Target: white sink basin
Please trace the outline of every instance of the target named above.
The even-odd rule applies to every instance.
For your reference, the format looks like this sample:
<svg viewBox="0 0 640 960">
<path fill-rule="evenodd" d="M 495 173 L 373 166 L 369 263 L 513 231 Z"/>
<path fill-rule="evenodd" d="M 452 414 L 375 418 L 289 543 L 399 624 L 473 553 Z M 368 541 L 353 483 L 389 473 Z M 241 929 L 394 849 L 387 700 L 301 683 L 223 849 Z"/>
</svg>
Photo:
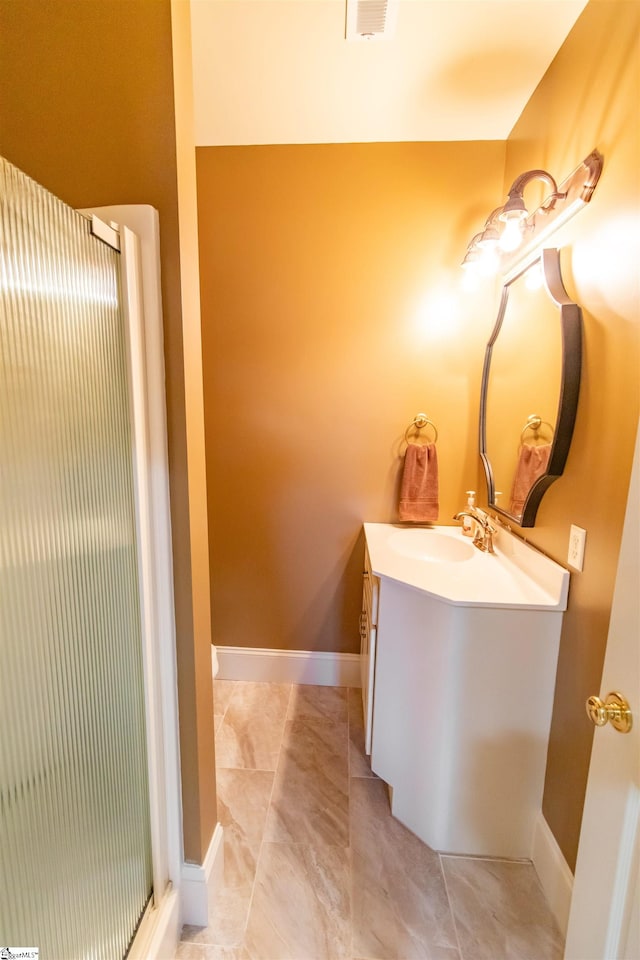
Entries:
<svg viewBox="0 0 640 960">
<path fill-rule="evenodd" d="M 507 530 L 501 529 L 494 539 L 495 554 L 484 553 L 463 537 L 461 526 L 411 527 L 379 523 L 364 523 L 364 529 L 373 571 L 378 577 L 385 577 L 427 593 L 447 603 L 464 606 L 520 608 L 561 611 L 566 609 L 569 579 L 569 572 Z"/>
<path fill-rule="evenodd" d="M 457 563 L 471 560 L 477 548 L 468 540 L 459 539 L 439 533 L 433 529 L 415 528 L 402 528 L 391 533 L 388 540 L 388 544 L 391 549 L 404 556 L 428 562 L 436 562 Z"/>
</svg>

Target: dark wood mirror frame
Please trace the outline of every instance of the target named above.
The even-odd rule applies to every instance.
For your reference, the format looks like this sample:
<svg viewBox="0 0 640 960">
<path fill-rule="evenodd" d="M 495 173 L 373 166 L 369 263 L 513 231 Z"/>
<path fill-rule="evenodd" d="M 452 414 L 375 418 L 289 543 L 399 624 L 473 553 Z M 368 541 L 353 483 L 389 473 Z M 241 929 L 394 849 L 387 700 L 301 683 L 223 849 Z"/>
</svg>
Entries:
<svg viewBox="0 0 640 960">
<path fill-rule="evenodd" d="M 562 282 L 559 249 L 544 249 L 539 257 L 547 292 L 559 309 L 562 351 L 560 391 L 554 433 L 546 471 L 532 485 L 525 500 L 521 517 L 511 513 L 496 503 L 494 476 L 486 444 L 486 425 L 487 403 L 493 347 L 501 329 L 507 308 L 510 285 L 525 273 L 531 265 L 531 261 L 506 283 L 503 287 L 496 323 L 486 347 L 482 379 L 480 407 L 480 453 L 486 476 L 489 507 L 521 527 L 534 527 L 538 507 L 546 490 L 564 471 L 573 433 L 578 402 L 581 372 L 582 344 L 582 310 L 569 297 Z"/>
</svg>

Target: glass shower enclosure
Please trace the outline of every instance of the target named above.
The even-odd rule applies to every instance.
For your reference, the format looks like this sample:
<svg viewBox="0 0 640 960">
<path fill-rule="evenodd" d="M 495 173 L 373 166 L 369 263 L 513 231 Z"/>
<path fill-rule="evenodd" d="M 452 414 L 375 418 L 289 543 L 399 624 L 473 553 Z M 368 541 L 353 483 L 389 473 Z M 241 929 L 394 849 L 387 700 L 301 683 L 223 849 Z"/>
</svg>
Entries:
<svg viewBox="0 0 640 960">
<path fill-rule="evenodd" d="M 91 234 L 90 223 L 6 161 L 0 159 L 0 878 L 0 943 L 38 948 L 42 960 L 112 960 L 125 956 L 153 890 L 140 594 L 127 337 L 122 303 L 119 252 Z"/>
</svg>

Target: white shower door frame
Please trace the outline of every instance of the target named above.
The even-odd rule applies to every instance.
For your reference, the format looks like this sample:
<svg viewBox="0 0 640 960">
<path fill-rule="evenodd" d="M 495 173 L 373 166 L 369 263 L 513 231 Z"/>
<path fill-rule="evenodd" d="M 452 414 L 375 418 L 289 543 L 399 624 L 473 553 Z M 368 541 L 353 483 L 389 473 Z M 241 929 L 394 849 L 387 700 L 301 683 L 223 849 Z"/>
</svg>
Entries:
<svg viewBox="0 0 640 960">
<path fill-rule="evenodd" d="M 122 286 L 128 341 L 129 376 L 133 426 L 135 489 L 144 673 L 153 879 L 153 898 L 141 922 L 128 955 L 128 960 L 145 960 L 173 956 L 181 922 L 179 893 L 182 858 L 180 778 L 176 651 L 167 442 L 158 212 L 149 205 L 127 205 L 80 210 L 82 214 L 95 217 L 94 231 L 104 239 L 112 239 L 121 249 Z"/>
</svg>

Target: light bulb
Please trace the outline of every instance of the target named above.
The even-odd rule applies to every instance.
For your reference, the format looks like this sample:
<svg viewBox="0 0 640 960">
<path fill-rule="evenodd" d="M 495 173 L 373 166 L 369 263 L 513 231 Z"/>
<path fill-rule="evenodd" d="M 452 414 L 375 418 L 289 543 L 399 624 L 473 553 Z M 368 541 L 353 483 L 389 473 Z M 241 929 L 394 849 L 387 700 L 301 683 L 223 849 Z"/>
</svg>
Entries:
<svg viewBox="0 0 640 960">
<path fill-rule="evenodd" d="M 464 271 L 461 284 L 463 291 L 470 293 L 474 293 L 478 292 L 481 286 L 481 278 L 476 271 L 468 269 Z"/>
<path fill-rule="evenodd" d="M 515 250 L 519 247 L 522 240 L 522 221 L 513 218 L 506 221 L 505 229 L 502 233 L 499 244 L 500 248 L 507 253 Z"/>
<path fill-rule="evenodd" d="M 477 272 L 480 276 L 485 277 L 493 276 L 498 272 L 499 266 L 499 258 L 495 248 L 490 248 L 482 251 L 482 254 L 477 263 Z"/>
</svg>

